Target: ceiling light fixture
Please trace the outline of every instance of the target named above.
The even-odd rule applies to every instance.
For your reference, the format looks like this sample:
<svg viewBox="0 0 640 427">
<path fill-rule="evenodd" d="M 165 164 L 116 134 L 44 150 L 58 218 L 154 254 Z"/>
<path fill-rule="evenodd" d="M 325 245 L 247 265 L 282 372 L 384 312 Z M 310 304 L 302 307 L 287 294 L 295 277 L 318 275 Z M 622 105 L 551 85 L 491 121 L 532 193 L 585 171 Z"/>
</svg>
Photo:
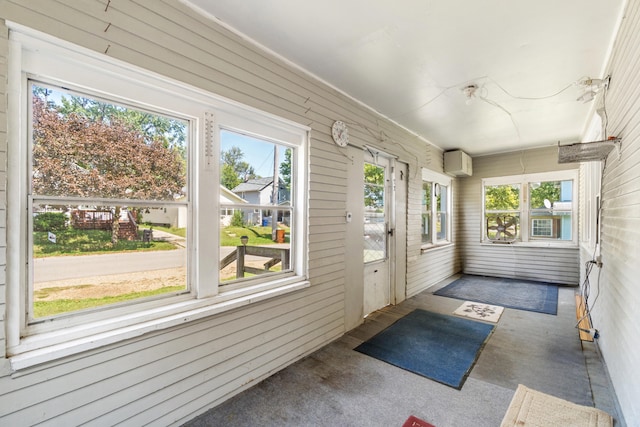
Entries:
<svg viewBox="0 0 640 427">
<path fill-rule="evenodd" d="M 476 91 L 478 90 L 478 86 L 476 84 L 472 84 L 466 86 L 461 89 L 466 98 L 466 105 L 470 105 L 475 97 Z"/>
</svg>

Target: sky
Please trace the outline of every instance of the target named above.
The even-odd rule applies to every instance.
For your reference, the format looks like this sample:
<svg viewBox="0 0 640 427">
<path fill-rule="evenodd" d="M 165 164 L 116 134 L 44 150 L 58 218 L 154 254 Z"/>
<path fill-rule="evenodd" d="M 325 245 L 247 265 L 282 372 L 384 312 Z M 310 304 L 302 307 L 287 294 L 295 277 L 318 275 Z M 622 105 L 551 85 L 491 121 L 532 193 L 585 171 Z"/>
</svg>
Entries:
<svg viewBox="0 0 640 427">
<path fill-rule="evenodd" d="M 262 177 L 273 176 L 273 167 L 274 143 L 259 140 L 255 138 L 240 134 L 223 130 L 221 134 L 221 151 L 226 151 L 235 146 L 240 148 L 244 155 L 243 160 L 253 166 L 256 174 Z M 281 162 L 284 157 L 284 150 L 280 150 L 279 155 Z"/>
</svg>

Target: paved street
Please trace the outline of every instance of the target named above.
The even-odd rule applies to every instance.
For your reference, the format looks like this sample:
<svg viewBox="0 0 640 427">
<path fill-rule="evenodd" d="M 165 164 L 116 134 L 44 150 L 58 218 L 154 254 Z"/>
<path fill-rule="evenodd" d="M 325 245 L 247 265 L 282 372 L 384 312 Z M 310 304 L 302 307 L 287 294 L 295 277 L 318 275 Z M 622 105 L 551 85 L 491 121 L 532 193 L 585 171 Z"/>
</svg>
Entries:
<svg viewBox="0 0 640 427">
<path fill-rule="evenodd" d="M 108 254 L 75 256 L 65 256 L 38 258 L 34 260 L 34 283 L 38 283 L 71 279 L 148 271 L 173 268 L 186 267 L 187 259 L 186 250 L 182 247 L 176 250 L 160 251 L 132 252 Z M 220 259 L 237 249 L 234 247 L 220 247 Z M 247 256 L 247 262 L 265 260 L 265 258 Z M 289 244 L 276 244 L 271 247 L 289 247 Z"/>
<path fill-rule="evenodd" d="M 34 283 L 117 274 L 181 267 L 186 266 L 186 249 L 176 249 L 176 250 L 120 253 L 111 254 L 38 258 L 34 260 Z"/>
</svg>

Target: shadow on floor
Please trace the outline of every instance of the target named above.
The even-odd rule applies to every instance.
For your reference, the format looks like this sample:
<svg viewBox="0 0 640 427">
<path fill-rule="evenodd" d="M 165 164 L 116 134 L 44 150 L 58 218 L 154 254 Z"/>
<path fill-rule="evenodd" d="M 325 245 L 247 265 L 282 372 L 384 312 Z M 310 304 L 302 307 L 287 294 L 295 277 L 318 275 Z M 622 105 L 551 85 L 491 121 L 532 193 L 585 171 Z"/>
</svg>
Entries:
<svg viewBox="0 0 640 427">
<path fill-rule="evenodd" d="M 595 406 L 609 413 L 618 421 L 615 401 L 605 369 L 593 343 L 581 343 L 575 326 L 574 288 L 560 287 L 557 316 L 511 309 L 506 309 L 461 390 L 452 388 L 377 360 L 352 350 L 357 346 L 416 308 L 447 314 L 451 314 L 463 301 L 432 295 L 433 291 L 449 283 L 445 282 L 399 304 L 376 312 L 367 317 L 364 324 L 339 339 L 185 424 L 189 427 L 214 426 L 401 426 L 411 414 L 438 427 L 457 426 L 499 426 L 518 384 L 583 405 Z M 616 422 L 617 427 L 625 424 Z"/>
</svg>

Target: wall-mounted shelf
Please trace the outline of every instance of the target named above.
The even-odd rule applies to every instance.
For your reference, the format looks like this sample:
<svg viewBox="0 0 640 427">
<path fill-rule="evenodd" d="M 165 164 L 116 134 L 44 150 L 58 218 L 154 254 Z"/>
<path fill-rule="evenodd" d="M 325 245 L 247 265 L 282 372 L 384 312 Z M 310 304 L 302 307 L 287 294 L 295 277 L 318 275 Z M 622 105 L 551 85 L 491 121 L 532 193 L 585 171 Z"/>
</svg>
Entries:
<svg viewBox="0 0 640 427">
<path fill-rule="evenodd" d="M 600 161 L 605 160 L 613 149 L 617 148 L 619 155 L 620 153 L 621 138 L 614 138 L 606 140 L 583 143 L 577 143 L 566 145 L 558 145 L 558 163 L 568 163 L 592 161 Z"/>
</svg>

